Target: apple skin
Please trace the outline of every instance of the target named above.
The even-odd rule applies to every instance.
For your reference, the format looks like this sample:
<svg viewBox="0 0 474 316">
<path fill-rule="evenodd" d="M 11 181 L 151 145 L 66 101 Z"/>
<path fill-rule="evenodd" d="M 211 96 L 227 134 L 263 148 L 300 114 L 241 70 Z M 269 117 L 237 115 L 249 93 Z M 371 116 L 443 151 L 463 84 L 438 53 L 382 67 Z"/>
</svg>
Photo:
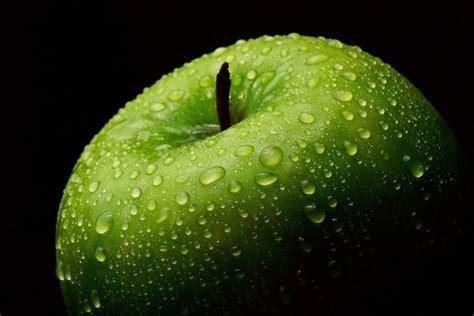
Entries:
<svg viewBox="0 0 474 316">
<path fill-rule="evenodd" d="M 322 297 L 336 296 L 342 279 L 362 283 L 365 269 L 382 269 L 393 258 L 406 258 L 447 244 L 460 232 L 455 212 L 448 208 L 462 198 L 463 157 L 452 132 L 426 98 L 406 79 L 387 64 L 355 47 L 337 41 L 291 34 L 287 36 L 262 37 L 215 50 L 164 76 L 115 115 L 85 149 L 75 167 L 65 190 L 58 215 L 56 244 L 58 276 L 67 308 L 71 315 L 92 313 L 112 315 L 241 313 L 301 310 L 309 305 L 316 311 Z M 224 61 L 229 63 L 231 78 L 231 112 L 233 125 L 223 132 L 219 131 L 215 108 L 215 77 Z"/>
</svg>

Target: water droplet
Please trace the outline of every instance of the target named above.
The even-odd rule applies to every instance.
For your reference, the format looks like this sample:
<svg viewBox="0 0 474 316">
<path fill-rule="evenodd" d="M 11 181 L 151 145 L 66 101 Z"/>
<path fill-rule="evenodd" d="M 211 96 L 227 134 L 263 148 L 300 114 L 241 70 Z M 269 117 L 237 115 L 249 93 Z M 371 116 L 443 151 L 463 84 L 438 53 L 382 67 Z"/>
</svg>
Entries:
<svg viewBox="0 0 474 316">
<path fill-rule="evenodd" d="M 361 138 L 366 139 L 368 139 L 371 135 L 371 134 L 370 130 L 363 128 L 359 128 L 358 130 L 358 134 Z"/>
<path fill-rule="evenodd" d="M 86 299 L 84 299 L 83 302 L 82 307 L 84 311 L 84 312 L 89 313 L 91 313 L 92 310 L 88 300 Z"/>
<path fill-rule="evenodd" d="M 275 166 L 277 165 L 282 161 L 283 157 L 283 152 L 281 148 L 276 146 L 271 146 L 264 148 L 261 152 L 259 158 L 260 163 L 265 166 Z"/>
<path fill-rule="evenodd" d="M 340 91 L 336 91 L 333 95 L 333 97 L 337 100 L 345 102 L 351 101 L 353 98 L 353 96 L 351 92 L 342 90 L 338 90 Z"/>
<path fill-rule="evenodd" d="M 251 145 L 244 145 L 239 147 L 234 151 L 234 155 L 238 157 L 243 157 L 248 156 L 254 152 L 254 147 Z"/>
<path fill-rule="evenodd" d="M 132 189 L 131 194 L 133 198 L 138 198 L 141 194 L 141 189 L 136 187 Z"/>
<path fill-rule="evenodd" d="M 325 145 L 320 143 L 316 143 L 314 146 L 314 148 L 317 154 L 323 154 L 325 151 Z"/>
<path fill-rule="evenodd" d="M 322 223 L 325 219 L 326 214 L 324 210 L 316 207 L 317 206 L 313 203 L 306 205 L 303 209 L 305 214 L 308 219 L 314 223 L 318 224 Z"/>
<path fill-rule="evenodd" d="M 345 79 L 349 81 L 355 81 L 357 77 L 356 76 L 353 72 L 344 72 L 343 76 L 344 78 Z"/>
<path fill-rule="evenodd" d="M 304 112 L 300 114 L 298 119 L 301 123 L 308 124 L 313 123 L 315 120 L 315 118 L 313 114 L 306 112 Z"/>
<path fill-rule="evenodd" d="M 153 200 L 152 200 L 148 202 L 147 207 L 148 210 L 153 211 L 155 208 L 156 210 L 156 202 Z"/>
<path fill-rule="evenodd" d="M 278 180 L 278 176 L 275 174 L 264 172 L 256 175 L 255 178 L 256 183 L 262 186 L 266 186 L 270 185 L 274 183 Z"/>
<path fill-rule="evenodd" d="M 104 212 L 98 217 L 96 221 L 95 228 L 96 232 L 101 235 L 107 233 L 110 229 L 112 227 L 114 218 L 112 213 L 110 212 Z"/>
<path fill-rule="evenodd" d="M 327 46 L 335 48 L 343 48 L 343 45 L 339 40 L 333 39 L 329 40 L 328 39 Z"/>
<path fill-rule="evenodd" d="M 233 256 L 238 257 L 239 257 L 241 253 L 241 249 L 237 246 L 234 246 L 231 248 L 231 252 Z"/>
<path fill-rule="evenodd" d="M 129 210 L 131 215 L 137 215 L 138 211 L 138 207 L 134 205 L 133 204 L 130 208 L 130 210 Z"/>
<path fill-rule="evenodd" d="M 240 192 L 241 188 L 242 188 L 242 184 L 238 181 L 234 180 L 232 180 L 229 184 L 228 188 L 229 192 L 233 193 L 237 193 Z"/>
<path fill-rule="evenodd" d="M 204 185 L 208 185 L 217 181 L 224 177 L 226 173 L 226 171 L 223 167 L 217 166 L 216 166 L 206 170 L 202 173 L 201 174 L 199 179 L 200 183 Z"/>
<path fill-rule="evenodd" d="M 316 54 L 311 56 L 305 61 L 306 65 L 313 65 L 321 63 L 326 61 L 329 60 L 329 56 L 328 56 L 324 54 Z"/>
<path fill-rule="evenodd" d="M 153 112 L 159 112 L 163 111 L 166 107 L 167 106 L 161 103 L 155 103 L 150 106 L 150 110 Z"/>
<path fill-rule="evenodd" d="M 207 201 L 206 205 L 206 209 L 209 211 L 213 211 L 215 208 L 215 203 L 211 200 L 209 201 Z"/>
<path fill-rule="evenodd" d="M 98 293 L 96 290 L 92 290 L 91 293 L 91 299 L 90 299 L 92 303 L 95 308 L 99 308 L 101 307 L 101 303 L 99 298 Z"/>
<path fill-rule="evenodd" d="M 344 111 L 343 110 L 342 115 L 344 118 L 345 119 L 349 121 L 353 120 L 354 116 L 352 112 L 348 111 Z"/>
<path fill-rule="evenodd" d="M 306 148 L 308 144 L 307 143 L 305 140 L 299 139 L 295 141 L 297 142 L 296 143 L 299 148 L 302 149 Z"/>
<path fill-rule="evenodd" d="M 210 76 L 205 76 L 201 78 L 199 82 L 200 86 L 204 88 L 210 87 L 212 84 L 212 77 Z"/>
<path fill-rule="evenodd" d="M 344 146 L 347 154 L 351 156 L 355 155 L 357 153 L 358 149 L 357 145 L 348 141 L 344 141 Z"/>
<path fill-rule="evenodd" d="M 157 169 L 157 166 L 153 164 L 151 164 L 147 166 L 146 170 L 146 174 L 149 175 L 153 174 Z"/>
<path fill-rule="evenodd" d="M 157 175 L 159 176 L 154 177 L 153 182 L 152 182 L 154 186 L 158 186 L 161 185 L 162 181 L 163 183 L 163 177 L 161 175 Z"/>
<path fill-rule="evenodd" d="M 182 90 L 174 90 L 168 94 L 168 99 L 172 101 L 177 101 L 181 99 L 184 95 L 184 91 Z"/>
<path fill-rule="evenodd" d="M 311 195 L 315 193 L 315 185 L 311 183 L 310 184 L 307 180 L 303 180 L 301 184 L 301 189 L 303 193 L 307 195 Z"/>
<path fill-rule="evenodd" d="M 156 223 L 159 224 L 166 220 L 169 216 L 169 208 L 165 207 L 164 207 L 159 211 L 158 216 L 156 220 Z"/>
<path fill-rule="evenodd" d="M 199 216 L 198 219 L 198 223 L 201 225 L 205 225 L 207 223 L 207 219 L 203 216 Z"/>
<path fill-rule="evenodd" d="M 139 172 L 136 170 L 135 170 L 131 172 L 129 176 L 129 178 L 133 180 L 134 179 L 135 179 L 139 176 Z"/>
<path fill-rule="evenodd" d="M 246 78 L 250 80 L 252 80 L 256 78 L 257 74 L 255 70 L 249 70 L 246 75 Z"/>
<path fill-rule="evenodd" d="M 180 249 L 180 253 L 184 255 L 185 255 L 189 252 L 188 248 L 184 245 L 181 245 Z"/>
<path fill-rule="evenodd" d="M 413 162 L 409 164 L 409 169 L 412 174 L 415 178 L 419 178 L 422 177 L 425 171 L 424 167 L 420 162 L 416 161 Z"/>
<path fill-rule="evenodd" d="M 383 121 L 380 121 L 379 123 L 380 127 L 384 130 L 388 130 L 389 126 L 388 124 Z"/>
<path fill-rule="evenodd" d="M 289 156 L 290 160 L 294 162 L 300 161 L 299 160 L 299 156 L 297 154 L 293 153 L 292 152 Z"/>
<path fill-rule="evenodd" d="M 57 278 L 61 281 L 64 281 L 65 279 L 64 274 L 63 263 L 60 261 L 59 261 L 56 267 L 56 274 Z"/>
<path fill-rule="evenodd" d="M 203 236 L 208 239 L 212 237 L 213 234 L 212 233 L 209 229 L 206 229 L 204 232 Z"/>
<path fill-rule="evenodd" d="M 171 165 L 175 160 L 175 158 L 173 157 L 167 157 L 164 162 L 165 165 Z"/>
<path fill-rule="evenodd" d="M 175 200 L 178 205 L 184 205 L 188 203 L 189 199 L 189 195 L 188 193 L 184 191 L 181 191 L 177 193 L 175 197 Z"/>
<path fill-rule="evenodd" d="M 248 212 L 244 210 L 240 209 L 238 211 L 239 215 L 243 218 L 247 218 L 248 216 Z"/>
<path fill-rule="evenodd" d="M 310 88 L 314 88 L 319 85 L 319 79 L 311 78 L 307 81 L 307 87 Z"/>
<path fill-rule="evenodd" d="M 89 192 L 93 193 L 94 192 L 97 190 L 100 184 L 100 182 L 99 181 L 95 181 L 91 183 L 90 182 L 89 189 L 88 187 Z"/>
<path fill-rule="evenodd" d="M 359 116 L 362 118 L 366 118 L 367 116 L 367 112 L 364 110 L 359 110 Z"/>
<path fill-rule="evenodd" d="M 105 250 L 101 247 L 97 247 L 97 248 L 95 252 L 95 256 L 96 260 L 100 262 L 104 262 L 106 259 L 106 255 Z"/>
</svg>

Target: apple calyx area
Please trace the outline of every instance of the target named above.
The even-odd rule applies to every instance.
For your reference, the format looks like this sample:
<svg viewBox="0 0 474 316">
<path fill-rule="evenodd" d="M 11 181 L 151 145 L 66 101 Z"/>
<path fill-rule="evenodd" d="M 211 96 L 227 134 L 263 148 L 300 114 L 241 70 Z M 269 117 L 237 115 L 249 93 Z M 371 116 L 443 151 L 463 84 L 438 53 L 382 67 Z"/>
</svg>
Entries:
<svg viewBox="0 0 474 316">
<path fill-rule="evenodd" d="M 229 96 L 230 90 L 230 81 L 229 64 L 226 62 L 224 62 L 221 67 L 216 77 L 216 110 L 218 118 L 221 132 L 225 130 L 231 126 L 230 109 L 230 100 Z"/>
</svg>

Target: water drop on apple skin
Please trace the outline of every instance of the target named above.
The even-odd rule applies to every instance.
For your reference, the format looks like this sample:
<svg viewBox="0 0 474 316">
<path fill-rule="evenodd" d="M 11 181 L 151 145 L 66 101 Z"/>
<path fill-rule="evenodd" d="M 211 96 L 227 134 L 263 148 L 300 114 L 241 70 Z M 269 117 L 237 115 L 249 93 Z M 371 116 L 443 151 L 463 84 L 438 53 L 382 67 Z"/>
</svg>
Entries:
<svg viewBox="0 0 474 316">
<path fill-rule="evenodd" d="M 200 177 L 199 178 L 200 183 L 205 186 L 209 185 L 221 179 L 226 175 L 226 171 L 223 167 L 219 166 L 215 166 L 215 167 L 210 168 L 201 173 Z"/>
<path fill-rule="evenodd" d="M 110 212 L 103 212 L 97 219 L 95 225 L 95 229 L 97 233 L 102 235 L 108 232 L 112 226 L 114 218 L 112 213 Z"/>
<path fill-rule="evenodd" d="M 250 145 L 245 145 L 241 146 L 236 149 L 235 148 L 234 155 L 237 157 L 244 157 L 248 156 L 254 152 L 255 150 L 254 146 Z"/>
<path fill-rule="evenodd" d="M 256 175 L 255 178 L 256 183 L 261 186 L 268 186 L 273 184 L 278 180 L 278 176 L 276 174 L 265 172 L 264 172 Z"/>
<path fill-rule="evenodd" d="M 270 167 L 279 165 L 283 159 L 283 151 L 280 147 L 274 146 L 271 146 L 264 148 L 261 152 L 259 156 L 259 160 L 262 165 L 266 166 Z"/>
<path fill-rule="evenodd" d="M 315 120 L 315 118 L 313 114 L 306 112 L 304 112 L 299 115 L 299 121 L 304 124 L 310 124 L 314 122 Z"/>
<path fill-rule="evenodd" d="M 106 254 L 105 250 L 101 247 L 97 247 L 95 253 L 95 257 L 97 261 L 103 263 L 106 259 Z"/>
</svg>

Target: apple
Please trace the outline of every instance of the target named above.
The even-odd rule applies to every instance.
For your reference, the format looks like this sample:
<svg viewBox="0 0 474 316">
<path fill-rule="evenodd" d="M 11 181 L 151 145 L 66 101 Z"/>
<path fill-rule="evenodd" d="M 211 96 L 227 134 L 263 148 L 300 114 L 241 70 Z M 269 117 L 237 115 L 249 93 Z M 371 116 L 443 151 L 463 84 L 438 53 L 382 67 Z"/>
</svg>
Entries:
<svg viewBox="0 0 474 316">
<path fill-rule="evenodd" d="M 453 133 L 426 98 L 406 79 L 387 64 L 356 47 L 346 45 L 337 40 L 291 34 L 287 36 L 265 36 L 217 49 L 164 76 L 117 113 L 86 147 L 75 167 L 65 189 L 58 216 L 56 243 L 57 271 L 68 312 L 72 315 L 89 313 L 110 315 L 239 313 L 293 311 L 330 304 L 340 294 L 341 304 L 345 304 L 347 285 L 357 288 L 372 271 L 384 271 L 394 258 L 404 260 L 415 254 L 422 256 L 440 245 L 448 245 L 459 229 L 455 212 L 449 210 L 462 196 L 463 157 Z"/>
</svg>

